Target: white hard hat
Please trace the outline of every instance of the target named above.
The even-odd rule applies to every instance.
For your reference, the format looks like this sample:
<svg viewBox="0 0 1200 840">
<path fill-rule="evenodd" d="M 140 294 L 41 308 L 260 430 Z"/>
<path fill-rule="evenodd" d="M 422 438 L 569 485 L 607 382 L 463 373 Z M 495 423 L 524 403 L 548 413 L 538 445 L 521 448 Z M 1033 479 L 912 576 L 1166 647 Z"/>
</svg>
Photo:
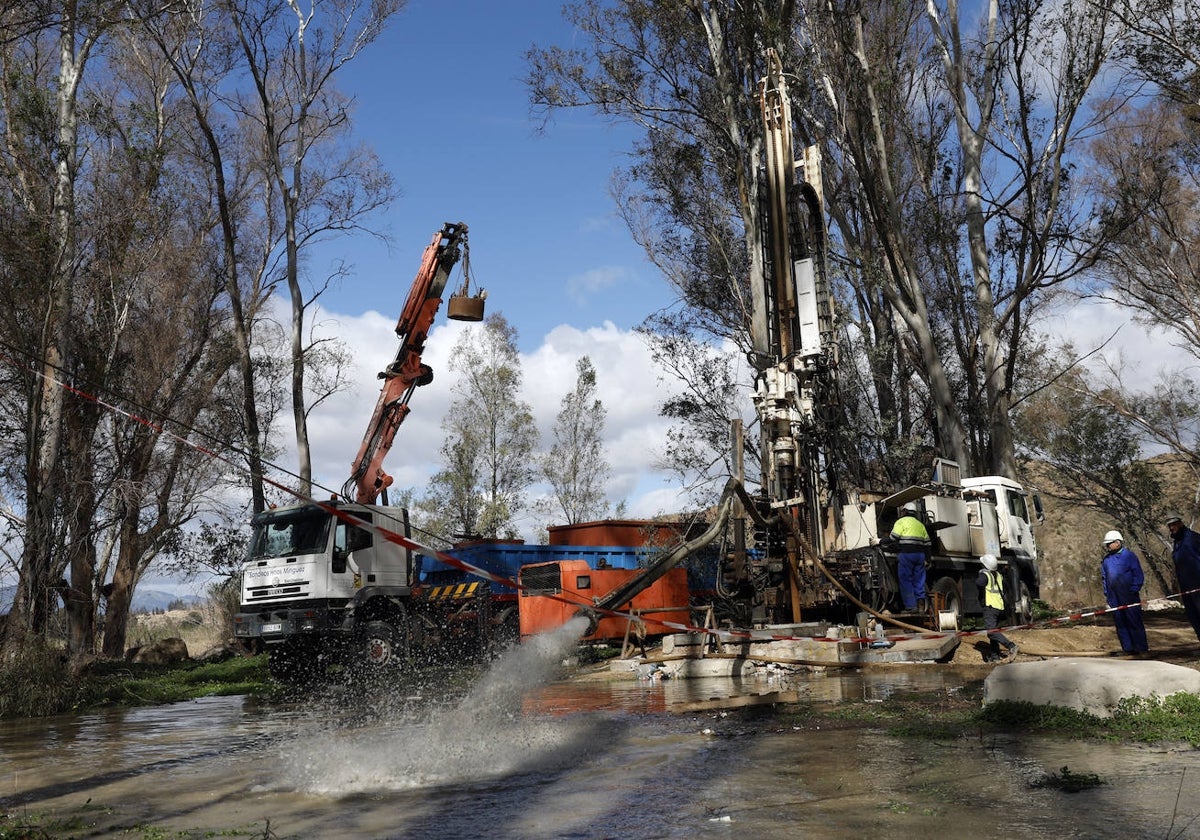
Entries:
<svg viewBox="0 0 1200 840">
<path fill-rule="evenodd" d="M 980 561 L 985 569 L 989 571 L 995 571 L 998 566 L 998 560 L 996 556 L 992 554 L 985 554 L 981 556 Z"/>
<path fill-rule="evenodd" d="M 903 505 L 902 510 L 905 512 L 914 513 L 918 513 L 918 508 L 915 502 L 908 502 Z"/>
<path fill-rule="evenodd" d="M 1115 530 L 1110 530 L 1103 536 L 1103 544 L 1107 545 L 1112 542 L 1124 542 L 1123 538 L 1120 532 Z"/>
</svg>

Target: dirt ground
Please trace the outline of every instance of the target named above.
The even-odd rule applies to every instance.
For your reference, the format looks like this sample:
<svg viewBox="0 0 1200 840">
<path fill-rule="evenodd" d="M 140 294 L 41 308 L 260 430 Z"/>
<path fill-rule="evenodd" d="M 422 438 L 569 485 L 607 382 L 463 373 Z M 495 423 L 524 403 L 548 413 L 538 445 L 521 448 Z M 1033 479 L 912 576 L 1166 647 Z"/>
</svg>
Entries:
<svg viewBox="0 0 1200 840">
<path fill-rule="evenodd" d="M 1111 616 L 1101 615 L 1074 622 L 1056 621 L 1030 629 L 1010 631 L 1004 634 L 1019 646 L 1018 661 L 1028 661 L 1038 658 L 1073 656 L 1122 656 L 1121 649 Z M 1148 658 L 1200 670 L 1200 643 L 1180 606 L 1159 609 L 1144 609 L 1143 614 L 1150 650 Z M 983 662 L 976 644 L 983 643 L 984 636 L 967 636 L 956 650 L 952 661 L 954 665 L 994 667 Z"/>
</svg>

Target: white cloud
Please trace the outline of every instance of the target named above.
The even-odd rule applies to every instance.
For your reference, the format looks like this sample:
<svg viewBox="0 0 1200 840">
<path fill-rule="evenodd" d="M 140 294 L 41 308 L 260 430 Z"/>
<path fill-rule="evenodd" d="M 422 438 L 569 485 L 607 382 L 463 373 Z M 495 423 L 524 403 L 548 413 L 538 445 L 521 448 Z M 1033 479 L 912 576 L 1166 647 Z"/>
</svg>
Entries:
<svg viewBox="0 0 1200 840">
<path fill-rule="evenodd" d="M 585 304 L 596 294 L 626 281 L 630 278 L 630 272 L 627 268 L 618 266 L 611 266 L 592 269 L 583 273 L 569 277 L 566 282 L 566 292 L 571 299 L 578 304 Z"/>
<path fill-rule="evenodd" d="M 609 323 L 584 329 L 562 324 L 549 332 L 535 350 L 522 356 L 523 398 L 529 403 L 546 446 L 563 397 L 575 387 L 577 359 L 588 355 L 597 373 L 597 394 L 606 407 L 605 445 L 612 469 L 608 496 L 613 505 L 625 499 L 629 517 L 640 518 L 680 508 L 680 495 L 666 475 L 653 470 L 654 459 L 665 443 L 668 424 L 657 412 L 665 392 L 647 346 L 639 335 Z M 382 387 L 375 375 L 394 359 L 398 348 L 393 319 L 372 311 L 353 316 L 319 311 L 314 318 L 323 334 L 334 335 L 346 344 L 353 358 L 352 387 L 319 405 L 308 419 L 315 481 L 336 492 L 347 477 Z M 456 374 L 449 366 L 449 356 L 462 331 L 473 325 L 441 319 L 429 335 L 423 360 L 435 370 L 432 384 L 416 390 L 410 401 L 410 410 L 383 465 L 394 478 L 394 489 L 413 487 L 420 493 L 439 466 L 441 423 L 450 406 Z M 541 523 L 523 523 L 529 541 Z M 282 439 L 290 439 L 289 424 L 278 431 Z M 535 487 L 531 495 L 545 493 L 546 487 Z M 290 414 L 281 421 L 290 424 Z"/>
<path fill-rule="evenodd" d="M 1100 350 L 1089 358 L 1088 367 L 1094 367 L 1096 362 L 1104 362 L 1121 373 L 1126 385 L 1138 388 L 1148 388 L 1162 375 L 1183 370 L 1194 376 L 1200 375 L 1200 368 L 1195 357 L 1177 345 L 1178 337 L 1161 328 L 1146 326 L 1135 322 L 1129 309 L 1111 301 L 1101 300 L 1087 300 L 1056 311 L 1038 326 L 1058 341 L 1070 341 L 1080 355 Z"/>
</svg>

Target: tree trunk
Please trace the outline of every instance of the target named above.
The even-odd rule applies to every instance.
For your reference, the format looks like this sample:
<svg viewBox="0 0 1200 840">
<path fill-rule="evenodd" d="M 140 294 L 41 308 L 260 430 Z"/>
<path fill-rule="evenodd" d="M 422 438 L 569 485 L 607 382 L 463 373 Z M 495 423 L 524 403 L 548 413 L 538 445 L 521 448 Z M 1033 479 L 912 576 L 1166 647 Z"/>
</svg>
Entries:
<svg viewBox="0 0 1200 840">
<path fill-rule="evenodd" d="M 67 366 L 74 297 L 75 228 L 74 223 L 74 187 L 77 164 L 76 94 L 87 52 L 86 48 L 76 49 L 77 21 L 72 3 L 63 7 L 59 35 L 59 83 L 57 92 L 58 152 L 55 162 L 55 182 L 51 237 L 54 250 L 43 329 L 44 351 L 40 392 L 29 407 L 26 463 L 26 527 L 19 583 L 7 627 L 6 640 L 16 638 L 18 629 L 40 636 L 45 633 L 53 596 L 51 575 L 59 476 L 56 469 L 61 445 L 64 392 L 58 382 Z"/>
</svg>

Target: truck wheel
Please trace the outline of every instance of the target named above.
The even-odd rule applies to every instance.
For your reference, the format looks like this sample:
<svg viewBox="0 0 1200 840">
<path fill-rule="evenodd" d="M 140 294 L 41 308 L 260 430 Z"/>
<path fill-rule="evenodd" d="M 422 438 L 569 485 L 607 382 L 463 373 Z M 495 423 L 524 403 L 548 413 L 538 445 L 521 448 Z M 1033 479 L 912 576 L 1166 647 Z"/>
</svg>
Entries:
<svg viewBox="0 0 1200 840">
<path fill-rule="evenodd" d="M 955 614 L 956 623 L 961 622 L 962 612 L 962 595 L 957 581 L 949 577 L 943 577 L 938 579 L 930 589 L 931 595 L 941 595 L 942 610 L 951 611 Z"/>
<path fill-rule="evenodd" d="M 363 665 L 369 669 L 376 670 L 395 667 L 408 661 L 410 653 L 407 633 L 386 621 L 371 621 L 363 627 L 360 637 L 360 653 Z"/>
</svg>

